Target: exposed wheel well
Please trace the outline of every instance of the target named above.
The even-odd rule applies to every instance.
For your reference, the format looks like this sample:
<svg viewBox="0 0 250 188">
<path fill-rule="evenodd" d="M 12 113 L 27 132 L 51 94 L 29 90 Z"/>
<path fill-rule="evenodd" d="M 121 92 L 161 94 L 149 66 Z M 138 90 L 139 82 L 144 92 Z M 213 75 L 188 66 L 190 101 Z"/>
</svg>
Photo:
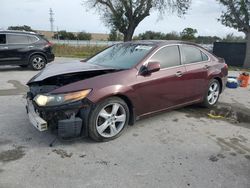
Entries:
<svg viewBox="0 0 250 188">
<path fill-rule="evenodd" d="M 127 96 L 118 94 L 119 95 L 115 95 L 114 97 L 118 97 L 125 101 L 128 106 L 129 110 L 129 125 L 133 125 L 135 122 L 136 117 L 135 119 L 134 107 L 131 101 Z"/>
<path fill-rule="evenodd" d="M 220 93 L 222 93 L 222 88 L 223 86 L 221 78 L 217 77 L 213 78 L 215 79 L 219 82 L 220 86 Z"/>
</svg>

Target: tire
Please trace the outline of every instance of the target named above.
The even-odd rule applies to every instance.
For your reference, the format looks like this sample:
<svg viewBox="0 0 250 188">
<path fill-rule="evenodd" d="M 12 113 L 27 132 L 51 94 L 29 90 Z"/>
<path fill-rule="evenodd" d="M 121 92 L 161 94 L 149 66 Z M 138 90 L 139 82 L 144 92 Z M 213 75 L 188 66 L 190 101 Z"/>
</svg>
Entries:
<svg viewBox="0 0 250 188">
<path fill-rule="evenodd" d="M 29 63 L 32 69 L 35 70 L 43 70 L 41 69 L 45 68 L 47 62 L 45 58 L 43 56 L 39 55 L 33 55 L 30 59 Z"/>
<path fill-rule="evenodd" d="M 18 65 L 22 68 L 27 68 L 29 66 L 27 65 Z"/>
<path fill-rule="evenodd" d="M 111 97 L 97 104 L 91 112 L 90 115 L 89 120 L 89 124 L 88 129 L 90 138 L 96 141 L 103 141 L 103 142 L 112 140 L 120 136 L 128 125 L 129 117 L 129 109 L 126 103 L 121 99 L 117 97 Z"/>
<path fill-rule="evenodd" d="M 204 97 L 204 101 L 202 102 L 202 106 L 209 108 L 213 106 L 218 102 L 220 94 L 221 86 L 218 80 L 214 79 L 212 79 L 209 83 L 208 88 Z"/>
</svg>

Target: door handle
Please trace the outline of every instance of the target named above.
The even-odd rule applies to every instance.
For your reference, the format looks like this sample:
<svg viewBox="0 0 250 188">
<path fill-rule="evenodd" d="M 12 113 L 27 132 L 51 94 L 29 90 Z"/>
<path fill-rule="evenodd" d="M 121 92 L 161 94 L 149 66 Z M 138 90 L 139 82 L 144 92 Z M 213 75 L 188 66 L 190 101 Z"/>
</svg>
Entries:
<svg viewBox="0 0 250 188">
<path fill-rule="evenodd" d="M 8 49 L 8 47 L 1 47 L 0 49 Z"/>
<path fill-rule="evenodd" d="M 28 46 L 28 48 L 33 48 L 35 46 Z"/>
<path fill-rule="evenodd" d="M 180 71 L 178 71 L 178 73 L 177 71 L 175 75 L 178 77 L 182 77 L 183 73 Z"/>
<path fill-rule="evenodd" d="M 205 65 L 204 68 L 205 69 L 207 70 L 211 67 L 209 65 Z"/>
</svg>

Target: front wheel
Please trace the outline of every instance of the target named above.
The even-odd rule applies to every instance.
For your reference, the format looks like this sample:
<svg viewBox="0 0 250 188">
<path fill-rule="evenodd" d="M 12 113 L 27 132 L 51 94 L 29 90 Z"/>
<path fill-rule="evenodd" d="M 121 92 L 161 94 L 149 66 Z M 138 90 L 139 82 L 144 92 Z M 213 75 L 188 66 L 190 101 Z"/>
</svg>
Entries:
<svg viewBox="0 0 250 188">
<path fill-rule="evenodd" d="M 33 70 L 43 70 L 41 69 L 45 68 L 46 64 L 46 60 L 43 56 L 39 55 L 33 55 L 30 59 L 30 65 Z"/>
<path fill-rule="evenodd" d="M 219 82 L 217 81 L 219 80 L 214 79 L 210 81 L 208 89 L 205 96 L 204 95 L 204 100 L 202 104 L 203 106 L 207 107 L 211 107 L 216 104 L 218 100 L 220 95 L 220 91 L 221 87 Z"/>
<path fill-rule="evenodd" d="M 96 141 L 108 141 L 116 138 L 120 136 L 125 128 L 128 124 L 129 116 L 129 110 L 127 104 L 121 99 L 117 97 L 113 97 L 105 100 L 99 103 L 92 111 L 90 115 L 89 124 L 89 134 L 92 139 Z"/>
</svg>

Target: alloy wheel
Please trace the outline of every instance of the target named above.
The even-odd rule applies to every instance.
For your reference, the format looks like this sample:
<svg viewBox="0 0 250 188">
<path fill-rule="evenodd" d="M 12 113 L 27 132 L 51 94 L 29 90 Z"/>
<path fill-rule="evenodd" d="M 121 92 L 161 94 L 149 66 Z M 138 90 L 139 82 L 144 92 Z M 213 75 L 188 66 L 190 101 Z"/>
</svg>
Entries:
<svg viewBox="0 0 250 188">
<path fill-rule="evenodd" d="M 114 137 L 115 136 L 121 132 L 126 122 L 126 118 L 127 118 L 125 109 L 124 108 L 121 104 L 117 103 L 113 103 L 105 106 L 99 113 L 96 120 L 96 127 L 98 134 L 99 134 L 103 137 L 108 138 Z"/>
<path fill-rule="evenodd" d="M 214 105 L 217 101 L 219 97 L 220 87 L 218 83 L 216 82 L 214 82 L 210 85 L 207 98 L 208 102 L 210 105 Z"/>
<path fill-rule="evenodd" d="M 44 62 L 43 58 L 39 57 L 35 57 L 32 61 L 32 66 L 33 64 L 34 69 L 38 70 L 42 69 L 45 65 L 45 60 Z"/>
</svg>

